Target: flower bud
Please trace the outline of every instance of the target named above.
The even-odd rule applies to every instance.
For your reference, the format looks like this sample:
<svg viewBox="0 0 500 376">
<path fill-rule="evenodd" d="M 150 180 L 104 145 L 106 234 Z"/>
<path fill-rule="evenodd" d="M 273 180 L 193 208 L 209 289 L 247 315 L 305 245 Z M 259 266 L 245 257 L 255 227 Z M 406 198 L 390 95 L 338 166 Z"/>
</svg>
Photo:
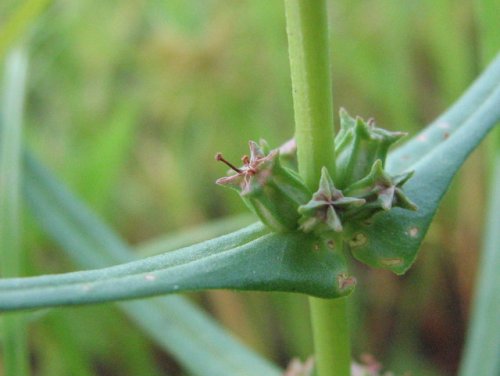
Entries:
<svg viewBox="0 0 500 376">
<path fill-rule="evenodd" d="M 341 128 L 335 139 L 336 167 L 336 184 L 341 190 L 368 175 L 375 161 L 380 160 L 384 166 L 388 150 L 390 146 L 406 134 L 403 132 L 392 132 L 376 127 L 373 120 L 365 121 L 359 117 L 355 119 L 351 117 L 344 109 L 340 109 L 340 124 Z"/>
<path fill-rule="evenodd" d="M 343 193 L 335 187 L 327 169 L 323 167 L 321 173 L 319 188 L 313 195 L 311 200 L 306 204 L 300 206 L 298 210 L 301 215 L 300 222 L 300 229 L 307 233 L 313 231 L 320 233 L 330 231 L 341 232 L 343 228 L 344 213 L 354 210 L 366 203 L 363 198 L 345 197 Z"/>
<path fill-rule="evenodd" d="M 294 230 L 298 227 L 299 214 L 297 210 L 298 206 L 308 201 L 311 194 L 298 175 L 293 171 L 281 165 L 279 159 L 279 150 L 273 150 L 266 154 L 261 146 L 250 140 L 250 157 L 246 156 L 242 158 L 243 166 L 239 168 L 232 165 L 223 158 L 221 154 L 216 154 L 216 159 L 224 162 L 236 173 L 230 176 L 221 178 L 216 181 L 217 184 L 227 186 L 236 190 L 250 209 L 255 212 L 262 222 L 275 231 L 282 232 Z"/>
<path fill-rule="evenodd" d="M 356 197 L 363 198 L 367 203 L 361 207 L 353 209 L 346 212 L 345 216 L 351 220 L 364 220 L 370 218 L 377 213 L 381 211 L 387 211 L 394 207 L 399 207 L 410 210 L 417 210 L 417 206 L 409 199 L 403 191 L 402 186 L 413 176 L 413 171 L 407 172 L 393 176 L 391 176 L 383 169 L 381 159 L 374 162 L 369 174 L 351 185 L 344 190 L 344 194 Z"/>
</svg>

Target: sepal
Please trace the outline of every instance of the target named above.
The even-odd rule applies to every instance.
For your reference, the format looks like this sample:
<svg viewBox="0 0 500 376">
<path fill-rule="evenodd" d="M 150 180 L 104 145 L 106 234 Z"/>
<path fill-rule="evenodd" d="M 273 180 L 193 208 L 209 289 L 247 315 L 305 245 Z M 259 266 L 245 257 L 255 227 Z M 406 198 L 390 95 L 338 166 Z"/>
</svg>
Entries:
<svg viewBox="0 0 500 376">
<path fill-rule="evenodd" d="M 338 187 L 342 189 L 365 177 L 368 173 L 376 160 L 381 160 L 384 165 L 389 147 L 407 134 L 403 132 L 392 132 L 377 127 L 372 119 L 366 121 L 359 117 L 353 118 L 348 114 L 346 110 L 340 109 L 340 122 L 341 128 L 335 139 L 336 169 L 336 173 L 335 180 Z"/>
<path fill-rule="evenodd" d="M 346 197 L 340 190 L 336 188 L 329 174 L 327 169 L 323 166 L 318 190 L 314 193 L 311 200 L 306 204 L 300 206 L 298 212 L 302 215 L 299 221 L 301 230 L 305 232 L 310 232 L 314 231 L 320 233 L 328 231 L 341 232 L 343 229 L 343 219 L 344 213 L 363 205 L 366 201 L 362 198 L 350 197 Z"/>
<path fill-rule="evenodd" d="M 359 208 L 357 208 L 346 213 L 346 217 L 352 220 L 364 220 L 369 218 L 381 211 L 387 211 L 394 207 L 400 207 L 406 209 L 416 211 L 417 207 L 406 195 L 401 187 L 413 176 L 413 171 L 403 173 L 395 176 L 391 176 L 384 170 L 381 159 L 374 162 L 374 163 L 368 175 L 346 188 L 344 191 L 346 195 L 362 198 L 366 200 L 366 204 Z"/>
</svg>

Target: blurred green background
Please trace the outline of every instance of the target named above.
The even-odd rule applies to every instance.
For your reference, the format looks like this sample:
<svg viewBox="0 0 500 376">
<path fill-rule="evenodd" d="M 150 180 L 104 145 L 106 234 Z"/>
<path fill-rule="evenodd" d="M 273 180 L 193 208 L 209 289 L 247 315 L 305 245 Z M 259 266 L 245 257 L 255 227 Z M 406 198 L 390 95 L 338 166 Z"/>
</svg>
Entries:
<svg viewBox="0 0 500 376">
<path fill-rule="evenodd" d="M 64 181 L 131 244 L 138 244 L 166 234 L 203 224 L 212 219 L 247 212 L 237 195 L 214 184 L 214 180 L 227 170 L 213 160 L 218 150 L 234 162 L 247 152 L 247 140 L 264 138 L 274 147 L 293 136 L 293 114 L 283 0 L 202 0 L 145 0 L 123 1 L 71 0 L 50 2 L 41 14 L 30 19 L 20 41 L 30 54 L 24 136 L 27 143 Z M 480 62 L 472 0 L 407 1 L 371 0 L 338 0 L 330 2 L 332 45 L 334 106 L 366 118 L 374 117 L 382 127 L 416 133 L 455 100 L 479 72 Z M 472 293 L 484 211 L 484 170 L 481 149 L 468 161 L 447 196 L 414 267 L 402 278 L 352 262 L 359 282 L 352 304 L 354 354 L 358 360 L 365 352 L 373 355 L 398 375 L 410 370 L 412 375 L 455 375 L 461 352 Z M 29 329 L 33 363 L 37 375 L 183 375 L 179 365 L 144 336 L 111 304 L 91 307 L 56 309 L 37 317 Z M 246 343 L 284 367 L 292 357 L 307 358 L 312 352 L 306 299 L 298 295 L 218 292 L 191 295 Z M 65 272 L 74 268 L 27 216 L 23 239 L 31 274 Z M 0 33 L 22 2 L 16 0 L 3 0 L 0 5 Z"/>
</svg>

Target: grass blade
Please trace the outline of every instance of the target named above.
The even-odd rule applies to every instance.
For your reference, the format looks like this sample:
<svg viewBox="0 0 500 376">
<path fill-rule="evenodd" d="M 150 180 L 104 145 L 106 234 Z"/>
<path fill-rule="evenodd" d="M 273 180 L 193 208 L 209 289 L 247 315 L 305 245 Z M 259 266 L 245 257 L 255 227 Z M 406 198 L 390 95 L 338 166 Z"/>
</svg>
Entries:
<svg viewBox="0 0 500 376">
<path fill-rule="evenodd" d="M 45 8 L 49 4 L 51 0 L 28 0 L 23 3 L 5 23 L 0 30 L 0 58 L 2 58 L 8 50 L 11 44 L 15 42 L 20 36 L 24 34 L 26 30 L 33 21 Z"/>
<path fill-rule="evenodd" d="M 1 113 L 4 117 L 0 123 L 0 275 L 5 278 L 19 276 L 24 272 L 21 239 L 20 196 L 22 118 L 24 103 L 24 94 L 27 69 L 27 57 L 21 49 L 17 49 L 8 55 L 7 61 Z M 6 375 L 17 375 L 21 376 L 29 374 L 29 353 L 27 340 L 26 323 L 22 315 L 6 315 L 0 318 L 2 326 L 3 354 L 4 371 Z"/>
</svg>

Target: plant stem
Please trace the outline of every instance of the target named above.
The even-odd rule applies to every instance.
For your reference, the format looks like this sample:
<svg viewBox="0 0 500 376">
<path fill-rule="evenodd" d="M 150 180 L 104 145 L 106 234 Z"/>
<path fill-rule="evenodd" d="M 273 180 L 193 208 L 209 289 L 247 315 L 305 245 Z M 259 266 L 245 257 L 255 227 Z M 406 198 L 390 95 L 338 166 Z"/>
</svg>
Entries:
<svg viewBox="0 0 500 376">
<path fill-rule="evenodd" d="M 300 0 L 285 0 L 289 46 L 289 52 L 292 81 L 295 118 L 295 135 L 298 148 L 298 155 L 299 171 L 309 188 L 314 191 L 317 189 L 320 178 L 320 171 L 323 166 L 327 167 L 331 176 L 334 176 L 334 143 L 333 112 L 329 55 L 327 17 L 325 0 L 316 1 Z"/>
<path fill-rule="evenodd" d="M 313 331 L 317 374 L 321 376 L 328 375 L 333 375 L 337 376 L 350 375 L 350 341 L 347 314 L 347 298 L 332 299 L 330 300 L 310 297 L 310 304 L 311 316 L 313 324 Z"/>
<path fill-rule="evenodd" d="M 287 23 L 296 130 L 295 134 L 298 151 L 299 172 L 310 189 L 314 192 L 318 187 L 321 168 L 325 165 L 333 177 L 335 174 L 334 133 L 328 34 L 327 9 L 325 0 L 312 1 L 306 0 L 285 0 Z M 350 344 L 346 306 L 346 298 L 331 300 L 310 298 L 310 305 L 314 339 L 317 376 L 350 376 Z M 342 241 L 337 239 L 338 251 L 342 250 Z"/>
<path fill-rule="evenodd" d="M 21 50 L 15 50 L 7 59 L 2 113 L 0 145 L 0 277 L 16 277 L 22 275 L 23 267 L 20 239 L 20 181 L 21 159 L 21 130 L 27 60 Z M 20 314 L 9 314 L 1 318 L 3 343 L 3 356 L 4 372 L 6 376 L 14 375 L 18 376 L 29 375 L 29 358 L 25 320 L 24 315 Z"/>
</svg>

